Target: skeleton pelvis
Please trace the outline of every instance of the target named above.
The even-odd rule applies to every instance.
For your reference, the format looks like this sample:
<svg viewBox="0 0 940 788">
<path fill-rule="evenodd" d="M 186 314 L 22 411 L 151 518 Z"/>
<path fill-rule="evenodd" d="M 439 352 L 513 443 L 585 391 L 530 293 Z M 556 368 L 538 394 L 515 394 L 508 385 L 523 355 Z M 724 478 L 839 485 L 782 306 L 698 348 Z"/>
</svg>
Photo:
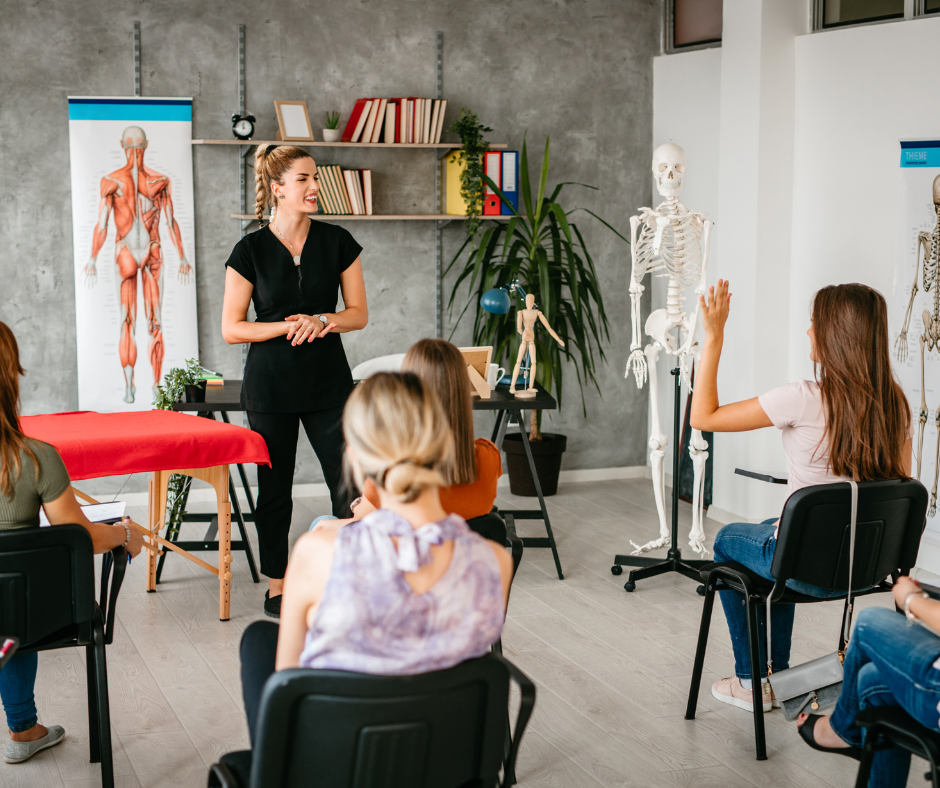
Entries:
<svg viewBox="0 0 940 788">
<path fill-rule="evenodd" d="M 688 332 L 690 319 L 688 315 L 683 314 L 678 322 L 674 322 L 670 317 L 666 309 L 657 309 L 650 314 L 645 324 L 645 333 L 661 345 L 668 354 L 675 355 L 679 347 L 679 329 Z M 671 332 L 676 330 L 675 337 Z"/>
</svg>

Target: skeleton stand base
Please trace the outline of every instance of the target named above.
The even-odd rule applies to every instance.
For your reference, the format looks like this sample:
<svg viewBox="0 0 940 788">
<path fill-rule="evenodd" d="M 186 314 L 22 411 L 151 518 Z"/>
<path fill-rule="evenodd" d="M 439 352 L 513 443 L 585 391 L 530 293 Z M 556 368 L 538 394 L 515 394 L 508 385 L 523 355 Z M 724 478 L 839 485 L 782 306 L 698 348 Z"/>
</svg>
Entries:
<svg viewBox="0 0 940 788">
<path fill-rule="evenodd" d="M 678 514 L 680 439 L 681 384 L 681 368 L 677 367 L 670 371 L 675 380 L 673 462 L 671 545 L 664 562 L 653 558 L 637 557 L 629 555 L 616 555 L 610 572 L 615 575 L 621 575 L 623 566 L 634 566 L 639 568 L 632 570 L 623 588 L 630 593 L 636 589 L 636 581 L 668 572 L 677 572 L 701 583 L 700 567 L 712 562 L 701 560 L 683 560 L 678 544 Z"/>
</svg>

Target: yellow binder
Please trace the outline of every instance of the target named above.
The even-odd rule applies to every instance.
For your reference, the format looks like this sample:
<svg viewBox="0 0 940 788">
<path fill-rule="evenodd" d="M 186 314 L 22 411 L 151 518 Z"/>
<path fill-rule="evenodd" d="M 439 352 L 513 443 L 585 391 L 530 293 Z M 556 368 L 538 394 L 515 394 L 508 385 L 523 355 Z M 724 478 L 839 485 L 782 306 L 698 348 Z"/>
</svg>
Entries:
<svg viewBox="0 0 940 788">
<path fill-rule="evenodd" d="M 443 212 L 450 215 L 466 215 L 466 202 L 461 195 L 460 191 L 461 185 L 460 178 L 461 174 L 466 167 L 466 163 L 459 161 L 458 151 L 448 155 L 440 160 L 441 172 L 441 204 Z"/>
</svg>

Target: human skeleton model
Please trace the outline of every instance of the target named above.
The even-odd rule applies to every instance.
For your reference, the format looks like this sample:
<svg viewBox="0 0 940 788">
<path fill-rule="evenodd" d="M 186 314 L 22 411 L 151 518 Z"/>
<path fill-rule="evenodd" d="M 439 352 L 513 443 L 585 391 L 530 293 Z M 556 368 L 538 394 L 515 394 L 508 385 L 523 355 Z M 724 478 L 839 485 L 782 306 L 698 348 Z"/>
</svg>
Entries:
<svg viewBox="0 0 940 788">
<path fill-rule="evenodd" d="M 632 308 L 632 335 L 631 352 L 625 376 L 633 372 L 639 389 L 649 374 L 650 385 L 651 431 L 649 442 L 655 500 L 660 522 L 660 537 L 641 546 L 631 542 L 635 548 L 633 555 L 671 546 L 671 537 L 667 527 L 664 507 L 665 489 L 664 462 L 667 437 L 660 424 L 656 365 L 660 351 L 676 358 L 686 380 L 688 356 L 699 358 L 701 350 L 696 340 L 698 306 L 693 316 L 684 312 L 682 288 L 696 283 L 696 296 L 705 293 L 706 269 L 709 235 L 712 224 L 703 214 L 690 211 L 677 198 L 681 191 L 686 166 L 685 153 L 678 145 L 667 143 L 654 150 L 652 168 L 658 191 L 667 200 L 654 209 L 642 208 L 640 215 L 631 218 L 632 279 L 630 289 Z M 696 553 L 705 555 L 703 520 L 703 494 L 707 444 L 699 430 L 692 429 L 689 451 L 693 464 L 693 521 L 688 542 Z M 648 273 L 668 276 L 667 307 L 652 312 L 646 321 L 645 332 L 653 341 L 641 350 L 640 301 L 644 288 L 640 281 Z"/>
<path fill-rule="evenodd" d="M 135 335 L 137 308 L 137 275 L 141 275 L 144 305 L 150 337 L 149 356 L 156 387 L 161 378 L 164 349 L 162 330 L 163 257 L 159 229 L 160 212 L 165 213 L 171 239 L 180 257 L 178 276 L 181 283 L 188 284 L 192 268 L 186 260 L 179 227 L 174 217 L 170 179 L 143 164 L 148 143 L 145 132 L 140 127 L 130 126 L 123 131 L 121 144 L 128 162 L 125 166 L 102 178 L 100 185 L 100 200 L 90 259 L 84 270 L 85 284 L 91 288 L 97 280 L 96 260 L 107 236 L 109 215 L 113 212 L 116 231 L 115 262 L 118 274 L 115 278 L 121 317 L 119 344 L 119 356 L 125 379 L 125 402 L 133 403 L 135 399 L 134 369 L 137 358 Z"/>
<path fill-rule="evenodd" d="M 556 334 L 541 311 L 534 308 L 536 298 L 532 293 L 525 296 L 526 309 L 517 311 L 517 331 L 522 337 L 516 363 L 511 377 L 510 392 L 519 398 L 532 398 L 536 397 L 535 382 L 536 364 L 535 331 L 536 323 L 540 321 L 545 327 L 551 336 L 563 347 L 565 343 Z M 530 364 L 528 389 L 516 393 L 515 385 L 522 361 L 528 350 Z"/>
<path fill-rule="evenodd" d="M 917 264 L 909 302 L 906 312 L 903 327 L 896 341 L 897 358 L 902 363 L 906 361 L 908 353 L 908 343 L 907 336 L 915 297 L 918 291 L 918 274 L 923 259 L 922 281 L 925 293 L 933 292 L 933 309 L 922 311 L 923 331 L 919 338 L 920 347 L 921 401 L 918 419 L 918 434 L 916 454 L 917 478 L 921 479 L 924 431 L 928 416 L 925 382 L 925 352 L 940 349 L 940 175 L 932 183 L 934 210 L 937 217 L 934 228 L 930 233 L 922 232 L 917 235 Z M 938 482 L 940 475 L 940 407 L 935 413 L 935 422 L 938 428 L 938 437 L 935 455 L 935 469 L 933 485 L 931 491 L 928 516 L 933 517 L 936 513 Z"/>
</svg>

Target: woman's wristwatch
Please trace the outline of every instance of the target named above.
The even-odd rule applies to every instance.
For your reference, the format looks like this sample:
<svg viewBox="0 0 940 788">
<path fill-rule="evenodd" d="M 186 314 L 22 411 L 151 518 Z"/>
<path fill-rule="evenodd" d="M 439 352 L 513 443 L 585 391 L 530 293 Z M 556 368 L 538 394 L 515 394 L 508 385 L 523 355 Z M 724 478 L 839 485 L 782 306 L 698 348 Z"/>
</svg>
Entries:
<svg viewBox="0 0 940 788">
<path fill-rule="evenodd" d="M 328 323 L 328 319 L 323 315 L 321 314 L 317 314 L 313 316 L 316 317 L 325 327 Z"/>
<path fill-rule="evenodd" d="M 911 591 L 905 598 L 903 606 L 904 614 L 909 621 L 914 622 L 919 620 L 910 610 L 910 602 L 913 597 L 918 597 L 927 599 L 929 596 L 926 592 L 920 591 Z"/>
</svg>

